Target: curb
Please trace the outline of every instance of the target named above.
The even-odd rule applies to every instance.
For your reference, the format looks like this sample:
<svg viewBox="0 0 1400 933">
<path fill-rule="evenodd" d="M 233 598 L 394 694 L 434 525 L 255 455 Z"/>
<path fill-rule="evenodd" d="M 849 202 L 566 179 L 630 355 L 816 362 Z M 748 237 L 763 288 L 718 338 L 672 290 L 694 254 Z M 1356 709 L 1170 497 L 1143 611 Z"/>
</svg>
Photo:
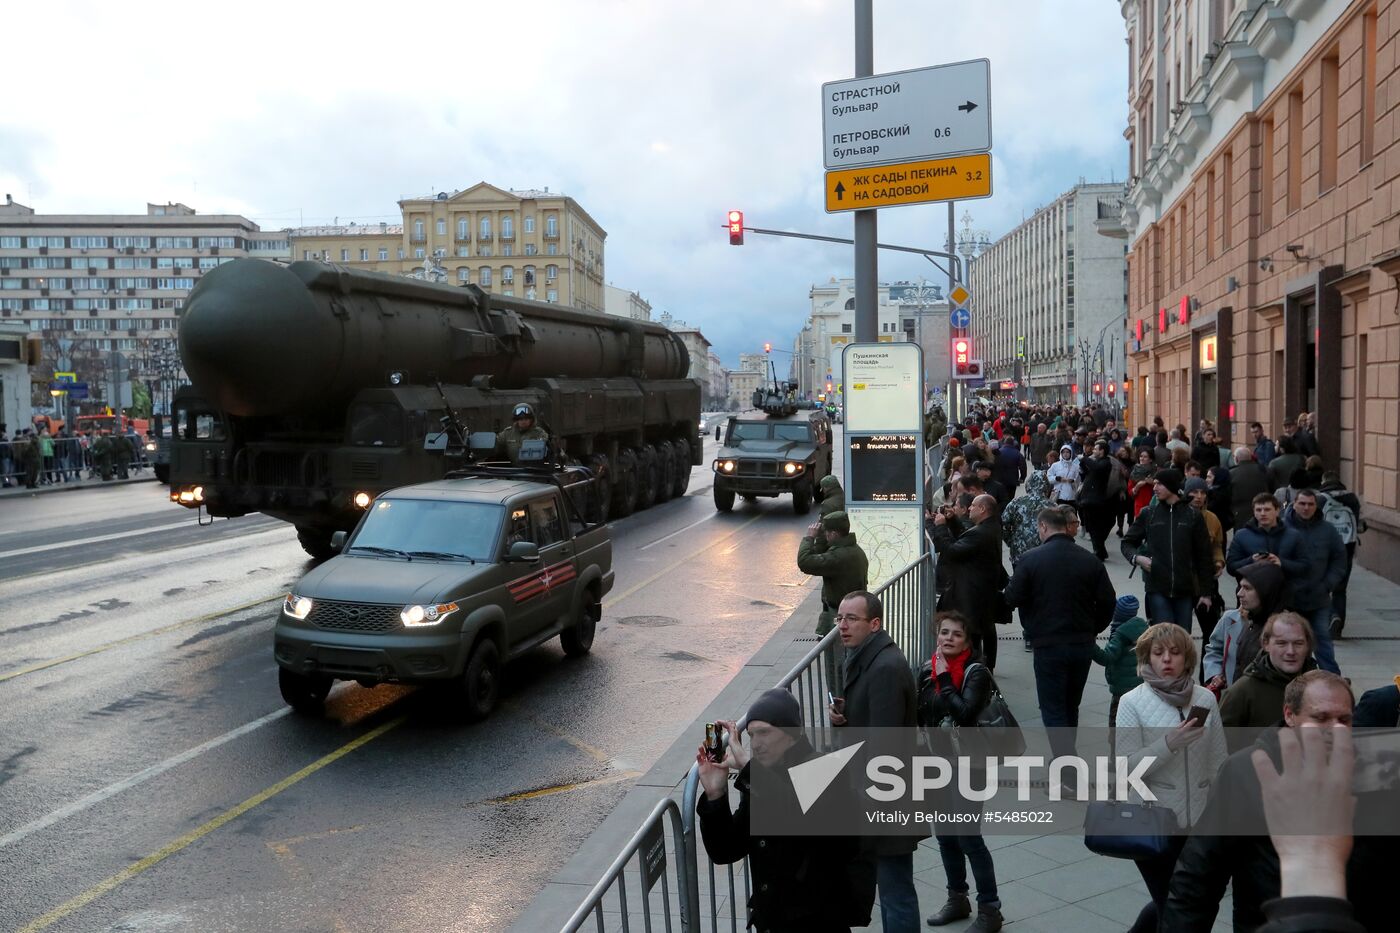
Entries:
<svg viewBox="0 0 1400 933">
<path fill-rule="evenodd" d="M 148 482 L 157 482 L 156 478 L 153 474 L 148 476 L 131 477 L 127 479 L 114 479 L 105 483 L 99 480 L 91 480 L 73 483 L 63 483 L 31 489 L 18 488 L 0 489 L 0 500 L 27 496 L 31 497 L 56 493 L 80 491 L 86 489 L 102 488 Z"/>
</svg>

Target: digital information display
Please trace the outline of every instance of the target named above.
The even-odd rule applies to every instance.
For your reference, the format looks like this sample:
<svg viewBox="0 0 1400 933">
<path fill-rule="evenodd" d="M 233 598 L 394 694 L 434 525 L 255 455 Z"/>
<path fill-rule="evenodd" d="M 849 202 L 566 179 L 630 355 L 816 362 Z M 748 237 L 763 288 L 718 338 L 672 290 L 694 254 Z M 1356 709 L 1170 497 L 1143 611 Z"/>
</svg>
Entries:
<svg viewBox="0 0 1400 933">
<path fill-rule="evenodd" d="M 850 462 L 850 486 L 847 499 L 858 502 L 915 502 L 919 500 L 920 486 L 919 467 L 921 438 L 916 434 L 886 434 L 854 437 L 849 440 Z"/>
</svg>

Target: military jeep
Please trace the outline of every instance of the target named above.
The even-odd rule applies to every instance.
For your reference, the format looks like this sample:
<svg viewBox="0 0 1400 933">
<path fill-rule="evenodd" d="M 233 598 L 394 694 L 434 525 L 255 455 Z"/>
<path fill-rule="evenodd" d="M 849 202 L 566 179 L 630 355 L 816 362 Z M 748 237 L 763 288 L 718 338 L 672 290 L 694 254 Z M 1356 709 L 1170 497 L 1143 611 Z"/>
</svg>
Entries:
<svg viewBox="0 0 1400 933">
<path fill-rule="evenodd" d="M 713 491 L 716 508 L 723 513 L 732 510 L 737 495 L 751 502 L 758 498 L 791 494 L 794 512 L 805 515 L 820 496 L 819 480 L 832 472 L 832 444 L 830 423 L 824 412 L 802 412 L 786 417 L 773 417 L 756 411 L 729 418 L 722 447 L 712 465 L 715 476 Z"/>
</svg>

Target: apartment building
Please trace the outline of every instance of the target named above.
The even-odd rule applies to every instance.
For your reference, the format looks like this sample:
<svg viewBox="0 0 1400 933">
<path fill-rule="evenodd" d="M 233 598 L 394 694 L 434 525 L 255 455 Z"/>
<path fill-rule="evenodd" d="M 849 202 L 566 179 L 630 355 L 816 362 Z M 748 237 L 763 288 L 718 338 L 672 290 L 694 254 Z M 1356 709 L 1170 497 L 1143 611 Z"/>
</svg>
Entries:
<svg viewBox="0 0 1400 933">
<path fill-rule="evenodd" d="M 440 275 L 453 284 L 475 284 L 489 292 L 569 305 L 584 310 L 606 312 L 603 254 L 606 233 L 574 199 L 546 188 L 539 190 L 507 190 L 482 182 L 467 189 L 399 201 L 402 223 L 351 224 L 298 228 L 290 231 L 291 251 L 294 259 L 317 259 L 399 275 Z"/>
<path fill-rule="evenodd" d="M 1117 392 L 1124 366 L 1123 340 L 1126 304 L 1124 243 L 1100 236 L 1095 226 L 1101 199 L 1122 198 L 1123 184 L 1080 182 L 980 253 L 970 265 L 973 354 L 983 360 L 988 383 L 1016 382 L 1023 398 L 1038 401 L 1104 401 Z"/>
<path fill-rule="evenodd" d="M 1400 118 L 1400 0 L 1123 0 L 1130 74 L 1128 128 L 1132 179 L 1119 211 L 1108 210 L 1099 227 L 1128 241 L 1130 418 L 1139 423 L 1159 414 L 1170 424 L 1212 419 L 1232 442 L 1244 442 L 1254 420 L 1274 436 L 1284 419 L 1305 410 L 1314 413 L 1323 458 L 1364 501 L 1371 530 L 1357 554 L 1359 562 L 1400 580 L 1400 290 Z"/>
<path fill-rule="evenodd" d="M 122 351 L 132 368 L 132 378 L 147 381 L 178 379 L 179 369 L 175 340 L 177 319 L 187 295 L 203 274 L 238 257 L 289 258 L 286 233 L 263 231 L 249 219 L 235 215 L 202 215 L 181 203 L 148 204 L 143 215 L 41 214 L 6 195 L 0 210 L 0 322 L 20 324 L 43 337 L 43 368 L 51 368 L 60 356 L 72 357 L 81 381 L 92 376 L 93 398 L 100 398 L 100 378 L 110 351 Z"/>
</svg>

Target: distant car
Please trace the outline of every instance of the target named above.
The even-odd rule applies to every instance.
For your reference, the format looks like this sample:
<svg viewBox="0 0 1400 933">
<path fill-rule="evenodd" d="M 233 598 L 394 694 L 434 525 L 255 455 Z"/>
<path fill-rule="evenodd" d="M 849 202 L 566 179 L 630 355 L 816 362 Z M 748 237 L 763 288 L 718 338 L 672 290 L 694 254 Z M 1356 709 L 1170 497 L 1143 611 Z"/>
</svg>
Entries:
<svg viewBox="0 0 1400 933">
<path fill-rule="evenodd" d="M 709 434 L 709 420 L 702 416 L 698 423 L 697 437 L 703 440 Z"/>
<path fill-rule="evenodd" d="M 614 586 L 610 526 L 588 520 L 577 503 L 591 481 L 585 470 L 530 472 L 506 468 L 393 489 L 367 504 L 366 514 L 352 533 L 335 532 L 330 547 L 339 553 L 305 575 L 287 596 L 274 629 L 274 651 L 282 696 L 297 712 L 319 713 L 335 679 L 354 680 L 367 687 L 387 682 L 443 685 L 438 696 L 450 699 L 468 720 L 488 715 L 499 700 L 502 664 L 557 636 L 567 656 L 588 653 L 602 612 L 602 600 Z"/>
</svg>

